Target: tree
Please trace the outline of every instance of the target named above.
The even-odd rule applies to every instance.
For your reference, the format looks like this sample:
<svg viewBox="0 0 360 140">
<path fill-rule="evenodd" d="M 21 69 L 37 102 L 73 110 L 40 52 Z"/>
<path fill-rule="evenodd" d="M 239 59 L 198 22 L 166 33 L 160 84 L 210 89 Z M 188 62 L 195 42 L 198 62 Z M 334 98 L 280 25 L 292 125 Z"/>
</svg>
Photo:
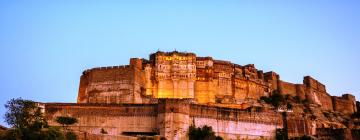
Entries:
<svg viewBox="0 0 360 140">
<path fill-rule="evenodd" d="M 41 112 L 41 108 L 37 106 L 35 102 L 30 100 L 24 100 L 20 98 L 16 98 L 18 99 L 12 99 L 5 104 L 5 109 L 6 107 L 7 111 L 5 114 L 5 120 L 9 125 L 13 127 L 21 130 L 25 128 L 40 129 L 45 126 L 47 126 L 47 123 L 43 116 Z"/>
<path fill-rule="evenodd" d="M 219 136 L 215 136 L 215 133 L 213 131 L 211 126 L 208 126 L 206 125 L 201 128 L 200 127 L 196 127 L 193 125 L 192 124 L 189 128 L 189 134 L 188 132 L 189 138 L 191 140 L 221 140 L 223 139 Z"/>
<path fill-rule="evenodd" d="M 74 124 L 78 122 L 76 118 L 64 116 L 60 116 L 56 118 L 56 122 L 62 125 L 64 129 L 64 133 L 66 131 L 68 126 Z"/>
<path fill-rule="evenodd" d="M 53 127 L 49 127 L 46 120 L 43 115 L 40 107 L 38 107 L 36 103 L 30 100 L 24 100 L 20 98 L 12 99 L 5 104 L 7 111 L 5 114 L 5 120 L 12 128 L 5 131 L 0 136 L 0 140 L 30 140 L 34 139 L 39 140 L 65 140 L 63 134 L 57 129 Z"/>
</svg>

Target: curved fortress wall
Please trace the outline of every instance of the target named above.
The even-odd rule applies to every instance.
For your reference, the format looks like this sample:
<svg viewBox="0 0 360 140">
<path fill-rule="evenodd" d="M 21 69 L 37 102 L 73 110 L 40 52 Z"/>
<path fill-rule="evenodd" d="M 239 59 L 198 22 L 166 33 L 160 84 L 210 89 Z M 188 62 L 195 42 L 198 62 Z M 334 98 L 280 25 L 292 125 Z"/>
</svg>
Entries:
<svg viewBox="0 0 360 140">
<path fill-rule="evenodd" d="M 105 103 L 109 104 L 132 103 L 140 103 L 145 102 L 146 98 L 141 98 L 140 94 L 142 93 L 144 82 L 144 75 L 141 69 L 141 65 L 132 64 L 132 65 L 121 66 L 105 67 L 95 68 L 90 70 L 84 71 L 82 77 L 81 75 L 80 84 L 77 103 Z M 141 60 L 136 59 L 132 59 L 131 62 L 141 62 Z"/>
</svg>

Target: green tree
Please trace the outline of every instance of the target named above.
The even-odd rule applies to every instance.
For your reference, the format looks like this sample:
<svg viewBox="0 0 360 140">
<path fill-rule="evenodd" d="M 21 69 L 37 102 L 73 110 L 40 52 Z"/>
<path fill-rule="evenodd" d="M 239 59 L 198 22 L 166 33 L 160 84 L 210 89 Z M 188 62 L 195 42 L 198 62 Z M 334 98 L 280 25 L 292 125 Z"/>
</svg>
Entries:
<svg viewBox="0 0 360 140">
<path fill-rule="evenodd" d="M 65 132 L 70 124 L 71 125 L 72 125 L 78 122 L 78 120 L 76 118 L 64 116 L 60 116 L 56 118 L 56 122 L 62 125 L 64 129 Z"/>
<path fill-rule="evenodd" d="M 189 138 L 191 140 L 222 140 L 223 138 L 219 136 L 216 136 L 214 132 L 213 131 L 211 126 L 208 126 L 206 125 L 201 128 L 200 127 L 196 127 L 193 125 L 192 124 L 189 128 L 189 134 L 188 132 Z"/>
<path fill-rule="evenodd" d="M 25 128 L 30 128 L 35 129 L 37 130 L 42 128 L 43 127 L 47 126 L 47 123 L 43 116 L 41 112 L 41 108 L 37 106 L 35 102 L 30 100 L 24 100 L 20 98 L 16 98 L 18 99 L 12 99 L 5 104 L 5 109 L 6 107 L 7 111 L 5 114 L 5 120 L 9 125 L 13 127 L 21 130 Z"/>
<path fill-rule="evenodd" d="M 40 107 L 38 107 L 36 103 L 30 100 L 24 100 L 20 98 L 12 99 L 5 104 L 7 111 L 5 114 L 5 120 L 12 128 L 7 130 L 0 135 L 0 140 L 65 140 L 62 133 L 58 129 L 48 126 L 47 121 L 45 120 Z"/>
</svg>

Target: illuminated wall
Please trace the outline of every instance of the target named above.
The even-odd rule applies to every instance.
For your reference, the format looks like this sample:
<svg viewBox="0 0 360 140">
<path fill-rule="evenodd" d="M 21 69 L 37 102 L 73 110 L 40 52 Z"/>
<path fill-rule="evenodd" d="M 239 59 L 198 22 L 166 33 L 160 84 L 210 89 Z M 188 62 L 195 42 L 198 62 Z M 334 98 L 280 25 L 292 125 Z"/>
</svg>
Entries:
<svg viewBox="0 0 360 140">
<path fill-rule="evenodd" d="M 195 54 L 189 53 L 181 53 L 174 52 L 170 53 L 158 53 L 152 54 L 151 59 L 153 61 L 154 81 L 151 82 L 155 84 L 153 86 L 157 91 L 153 92 L 153 97 L 158 98 L 194 98 L 194 86 L 196 75 L 196 58 Z"/>
<path fill-rule="evenodd" d="M 269 96 L 275 91 L 281 94 L 287 94 L 293 96 L 297 96 L 302 100 L 306 99 L 312 103 L 320 105 L 322 109 L 330 111 L 336 109 L 341 111 L 342 105 L 341 100 L 336 100 L 338 106 L 333 106 L 334 103 L 332 97 L 328 94 L 324 85 L 309 76 L 304 77 L 304 82 L 301 84 L 295 84 L 287 82 L 281 80 L 279 75 L 274 72 L 264 72 L 255 68 L 254 64 L 242 65 L 234 64 L 229 61 L 215 60 L 211 57 L 197 57 L 194 53 L 178 52 L 159 52 L 151 54 L 149 60 L 138 58 L 130 58 L 130 65 L 122 66 L 102 67 L 86 70 L 81 77 L 78 98 L 78 103 L 105 103 L 110 104 L 133 103 L 156 103 L 158 98 L 192 99 L 199 104 L 241 104 L 258 100 L 261 96 Z M 349 109 L 346 112 L 354 112 Z M 352 106 L 355 103 L 351 102 Z"/>
</svg>

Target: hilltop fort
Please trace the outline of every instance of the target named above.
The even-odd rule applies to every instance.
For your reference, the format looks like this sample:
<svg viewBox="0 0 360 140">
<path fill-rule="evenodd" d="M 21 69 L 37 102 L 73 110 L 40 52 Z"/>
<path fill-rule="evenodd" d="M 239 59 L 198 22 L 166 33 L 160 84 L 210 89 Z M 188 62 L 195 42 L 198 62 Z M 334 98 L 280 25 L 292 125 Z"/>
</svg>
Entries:
<svg viewBox="0 0 360 140">
<path fill-rule="evenodd" d="M 243 65 L 234 64 L 229 61 L 217 60 L 211 57 L 200 57 L 193 53 L 175 52 L 163 52 L 159 51 L 150 55 L 149 59 L 131 58 L 130 65 L 93 68 L 85 71 L 81 74 L 77 103 L 44 103 L 45 113 L 50 125 L 58 125 L 53 119 L 58 116 L 71 116 L 77 118 L 80 122 L 70 128 L 85 134 L 89 137 L 105 137 L 100 134 L 101 129 L 108 131 L 107 137 L 114 139 L 130 139 L 138 135 L 160 136 L 170 140 L 175 139 L 188 139 L 187 133 L 190 125 L 201 126 L 207 125 L 212 127 L 216 134 L 221 136 L 225 139 L 275 139 L 276 129 L 284 127 L 283 123 L 287 123 L 289 137 L 300 137 L 304 135 L 310 135 L 325 139 L 340 136 L 345 139 L 354 139 L 359 136 L 360 120 L 351 118 L 359 109 L 355 97 L 350 94 L 345 94 L 340 97 L 332 96 L 326 91 L 325 85 L 310 76 L 305 76 L 302 83 L 290 83 L 282 80 L 276 72 L 265 72 L 257 69 L 253 64 Z M 275 94 L 285 96 L 291 106 L 285 107 L 288 112 L 285 122 L 280 112 L 285 106 L 275 106 L 265 100 Z"/>
</svg>

